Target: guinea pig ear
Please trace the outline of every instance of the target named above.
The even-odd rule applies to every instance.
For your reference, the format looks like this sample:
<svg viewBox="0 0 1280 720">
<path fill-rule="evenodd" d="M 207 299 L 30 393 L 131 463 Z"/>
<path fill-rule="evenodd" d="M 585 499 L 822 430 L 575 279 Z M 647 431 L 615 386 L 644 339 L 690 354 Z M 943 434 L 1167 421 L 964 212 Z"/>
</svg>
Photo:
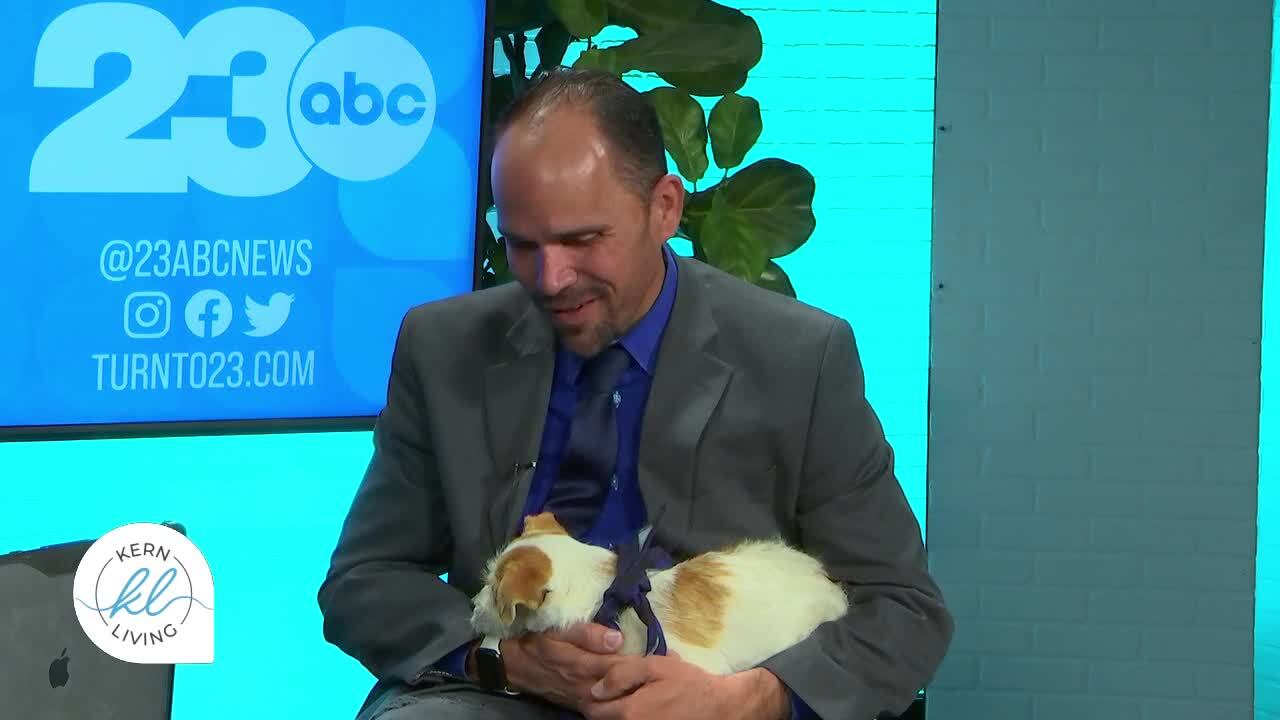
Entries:
<svg viewBox="0 0 1280 720">
<path fill-rule="evenodd" d="M 514 621 L 516 609 L 522 605 L 533 610 L 541 607 L 552 573 L 551 559 L 540 548 L 525 545 L 515 548 L 502 559 L 495 572 L 494 601 L 501 620 L 508 624 Z"/>
<path fill-rule="evenodd" d="M 500 620 L 505 626 L 509 626 L 514 622 L 515 616 L 515 607 L 511 602 L 495 593 L 495 606 Z"/>
</svg>

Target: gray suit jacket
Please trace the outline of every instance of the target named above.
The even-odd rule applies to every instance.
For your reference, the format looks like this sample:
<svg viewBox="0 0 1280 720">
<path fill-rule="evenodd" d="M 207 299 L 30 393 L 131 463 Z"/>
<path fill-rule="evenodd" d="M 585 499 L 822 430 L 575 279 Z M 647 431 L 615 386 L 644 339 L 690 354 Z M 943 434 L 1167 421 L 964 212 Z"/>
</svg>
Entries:
<svg viewBox="0 0 1280 720">
<path fill-rule="evenodd" d="M 638 482 L 651 517 L 663 507 L 654 538 L 678 559 L 746 537 L 779 535 L 818 557 L 850 593 L 851 613 L 764 663 L 823 718 L 869 720 L 883 711 L 901 712 L 934 674 L 952 638 L 953 621 L 927 568 L 919 527 L 894 476 L 892 451 L 864 394 L 863 376 L 849 323 L 816 309 L 738 280 L 699 261 L 680 258 L 677 299 L 659 353 L 642 432 Z M 394 351 L 387 403 L 376 424 L 373 456 L 346 519 L 319 595 L 326 639 L 362 663 L 378 680 L 369 698 L 392 685 L 417 682 L 422 671 L 471 638 L 469 597 L 481 586 L 483 565 L 517 530 L 531 474 L 514 468 L 537 457 L 552 379 L 555 340 L 549 325 L 515 284 L 417 306 L 404 317 Z"/>
</svg>

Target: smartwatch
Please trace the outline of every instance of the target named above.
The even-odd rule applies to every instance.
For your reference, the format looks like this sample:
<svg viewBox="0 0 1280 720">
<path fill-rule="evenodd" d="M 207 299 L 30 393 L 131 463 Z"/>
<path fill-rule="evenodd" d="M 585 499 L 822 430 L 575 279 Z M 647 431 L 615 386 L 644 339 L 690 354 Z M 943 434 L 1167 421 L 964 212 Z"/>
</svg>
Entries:
<svg viewBox="0 0 1280 720">
<path fill-rule="evenodd" d="M 474 660 L 478 684 L 486 690 L 511 695 L 519 694 L 508 687 L 505 667 L 500 648 L 500 638 L 493 636 L 485 636 L 475 651 Z"/>
</svg>

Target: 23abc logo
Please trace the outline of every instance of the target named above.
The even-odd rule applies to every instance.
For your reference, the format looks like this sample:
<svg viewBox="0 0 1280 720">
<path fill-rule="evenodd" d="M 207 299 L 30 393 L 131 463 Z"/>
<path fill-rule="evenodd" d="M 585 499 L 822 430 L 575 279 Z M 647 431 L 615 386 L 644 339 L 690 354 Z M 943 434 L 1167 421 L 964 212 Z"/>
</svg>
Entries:
<svg viewBox="0 0 1280 720">
<path fill-rule="evenodd" d="M 30 167 L 29 188 L 32 192 L 89 193 L 184 193 L 192 180 L 214 193 L 242 197 L 265 196 L 290 190 L 315 167 L 343 180 L 366 181 L 389 176 L 408 164 L 421 150 L 433 126 L 436 108 L 435 84 L 425 59 L 409 41 L 387 29 L 365 26 L 344 28 L 317 42 L 307 27 L 283 11 L 260 7 L 230 7 L 203 18 L 185 36 L 160 12 L 141 5 L 111 2 L 80 5 L 57 16 L 44 31 L 35 50 L 34 86 L 44 88 L 93 88 L 95 62 L 106 53 L 121 53 L 131 61 L 128 80 L 53 129 L 37 146 Z M 183 94 L 192 75 L 230 77 L 230 116 L 256 121 L 262 130 L 261 141 L 249 148 L 233 143 L 227 132 L 228 117 L 172 117 L 169 139 L 132 138 L 133 134 L 169 111 Z M 231 74 L 235 62 L 253 66 L 257 74 Z"/>
</svg>

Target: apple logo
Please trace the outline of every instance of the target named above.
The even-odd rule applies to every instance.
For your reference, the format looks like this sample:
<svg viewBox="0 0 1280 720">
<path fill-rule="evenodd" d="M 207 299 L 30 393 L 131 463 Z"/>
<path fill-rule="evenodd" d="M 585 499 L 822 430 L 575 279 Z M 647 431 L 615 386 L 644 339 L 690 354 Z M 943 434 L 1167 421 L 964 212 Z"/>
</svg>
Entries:
<svg viewBox="0 0 1280 720">
<path fill-rule="evenodd" d="M 67 649 L 64 648 L 60 656 L 52 661 L 49 667 L 49 680 L 51 687 L 55 688 L 65 686 L 69 680 L 69 674 L 68 667 L 70 658 L 66 656 Z"/>
</svg>

